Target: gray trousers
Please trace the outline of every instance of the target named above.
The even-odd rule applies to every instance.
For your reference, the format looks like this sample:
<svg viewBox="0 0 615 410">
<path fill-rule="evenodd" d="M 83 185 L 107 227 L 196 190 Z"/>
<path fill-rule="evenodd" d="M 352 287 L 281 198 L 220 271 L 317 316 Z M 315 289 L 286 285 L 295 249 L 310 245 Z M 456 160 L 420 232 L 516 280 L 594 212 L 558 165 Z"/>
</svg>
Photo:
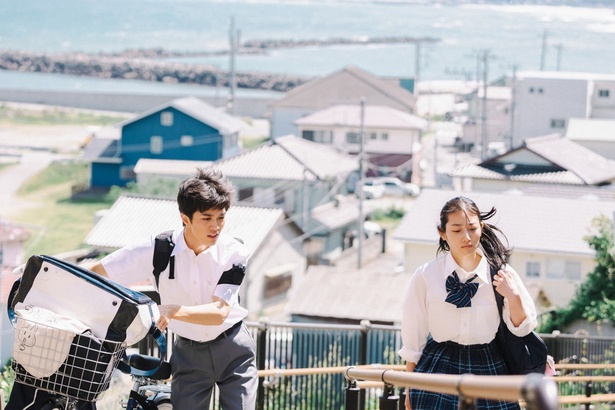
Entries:
<svg viewBox="0 0 615 410">
<path fill-rule="evenodd" d="M 219 391 L 221 410 L 254 410 L 256 406 L 256 397 L 258 382 L 257 370 L 255 363 L 255 343 L 244 323 L 227 337 L 217 341 L 207 342 L 196 342 L 181 338 L 176 338 L 170 361 L 173 371 L 171 398 L 174 410 L 209 410 L 213 389 L 216 384 Z"/>
</svg>

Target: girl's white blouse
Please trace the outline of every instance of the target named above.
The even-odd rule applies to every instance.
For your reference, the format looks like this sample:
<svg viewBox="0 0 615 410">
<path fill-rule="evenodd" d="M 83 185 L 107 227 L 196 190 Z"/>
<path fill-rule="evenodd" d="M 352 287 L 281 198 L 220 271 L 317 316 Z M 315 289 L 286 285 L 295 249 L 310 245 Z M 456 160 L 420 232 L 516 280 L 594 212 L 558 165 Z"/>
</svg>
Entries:
<svg viewBox="0 0 615 410">
<path fill-rule="evenodd" d="M 411 278 L 406 292 L 402 317 L 402 348 L 397 353 L 408 362 L 417 363 L 426 344 L 428 334 L 437 342 L 452 341 L 463 345 L 486 344 L 493 340 L 497 332 L 500 320 L 492 286 L 489 266 L 481 250 L 477 249 L 483 257 L 475 270 L 468 272 L 460 268 L 449 253 L 423 265 L 417 269 Z M 505 270 L 512 273 L 515 279 L 527 317 L 520 325 L 515 327 L 510 320 L 508 301 L 504 299 L 503 318 L 512 333 L 518 336 L 525 336 L 537 326 L 535 304 L 516 271 L 507 264 Z M 455 269 L 461 282 L 465 282 L 475 274 L 479 275 L 474 281 L 480 285 L 471 302 L 471 307 L 459 308 L 445 301 L 447 294 L 445 285 L 446 279 Z"/>
</svg>

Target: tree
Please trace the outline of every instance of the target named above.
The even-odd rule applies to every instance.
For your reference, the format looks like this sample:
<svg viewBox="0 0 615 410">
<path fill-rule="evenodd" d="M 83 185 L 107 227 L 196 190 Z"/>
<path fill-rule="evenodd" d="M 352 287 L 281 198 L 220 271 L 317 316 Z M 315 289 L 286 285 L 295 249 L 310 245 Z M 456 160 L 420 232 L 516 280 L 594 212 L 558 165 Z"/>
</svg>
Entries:
<svg viewBox="0 0 615 410">
<path fill-rule="evenodd" d="M 613 222 L 605 216 L 599 216 L 593 220 L 590 232 L 585 238 L 591 248 L 595 250 L 596 267 L 588 275 L 577 291 L 567 307 L 554 310 L 552 315 L 541 327 L 541 332 L 550 332 L 557 329 L 562 330 L 567 325 L 578 319 L 585 319 L 591 322 L 614 321 L 615 317 L 615 262 L 613 228 Z"/>
</svg>

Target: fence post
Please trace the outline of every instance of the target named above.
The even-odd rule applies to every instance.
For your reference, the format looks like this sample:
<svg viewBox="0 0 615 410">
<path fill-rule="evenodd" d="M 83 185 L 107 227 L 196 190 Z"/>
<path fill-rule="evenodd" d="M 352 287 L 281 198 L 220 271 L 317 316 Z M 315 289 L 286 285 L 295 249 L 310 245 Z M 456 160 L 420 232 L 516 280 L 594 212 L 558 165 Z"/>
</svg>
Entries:
<svg viewBox="0 0 615 410">
<path fill-rule="evenodd" d="M 345 396 L 345 410 L 359 410 L 361 407 L 361 389 L 357 385 L 356 380 L 348 380 Z"/>
<path fill-rule="evenodd" d="M 361 328 L 361 334 L 359 350 L 359 364 L 363 365 L 367 364 L 368 349 L 369 341 L 369 333 L 371 329 L 371 322 L 368 320 L 363 320 L 360 322 Z M 360 393 L 361 397 L 360 404 L 360 410 L 365 410 L 366 392 L 363 388 Z"/>
<path fill-rule="evenodd" d="M 382 396 L 380 396 L 379 401 L 379 410 L 398 410 L 399 396 L 394 395 L 394 386 L 385 383 Z"/>
<path fill-rule="evenodd" d="M 257 337 L 256 346 L 256 350 L 257 370 L 264 370 L 266 362 L 266 347 L 268 328 L 268 318 L 261 318 L 259 321 L 261 325 L 258 330 Z M 265 391 L 263 383 L 265 381 L 260 377 L 258 382 L 257 399 L 257 409 L 264 410 L 265 398 Z"/>
<path fill-rule="evenodd" d="M 559 405 L 558 402 L 558 387 L 556 382 L 552 378 L 548 378 L 541 374 L 534 373 L 526 376 L 522 391 L 523 399 L 526 401 L 526 410 L 557 410 Z"/>
</svg>

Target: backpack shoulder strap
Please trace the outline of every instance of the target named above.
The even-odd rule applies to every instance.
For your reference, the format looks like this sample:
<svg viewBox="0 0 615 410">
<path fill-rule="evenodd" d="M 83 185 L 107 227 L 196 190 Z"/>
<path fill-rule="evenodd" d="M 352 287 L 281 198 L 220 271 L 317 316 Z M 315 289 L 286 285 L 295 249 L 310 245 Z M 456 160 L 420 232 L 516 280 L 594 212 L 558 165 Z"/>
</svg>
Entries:
<svg viewBox="0 0 615 410">
<path fill-rule="evenodd" d="M 491 265 L 489 265 L 490 267 L 490 273 L 492 282 L 492 286 L 494 293 L 500 317 L 502 317 L 503 303 L 504 302 L 503 297 L 500 293 L 498 293 L 494 285 L 493 284 L 493 280 L 498 271 L 499 270 Z"/>
<path fill-rule="evenodd" d="M 153 258 L 153 272 L 156 283 L 156 288 L 158 288 L 159 282 L 159 274 L 166 269 L 171 261 L 169 276 L 170 279 L 174 279 L 174 259 L 171 255 L 175 245 L 172 239 L 173 230 L 160 233 L 156 237 Z"/>
</svg>

